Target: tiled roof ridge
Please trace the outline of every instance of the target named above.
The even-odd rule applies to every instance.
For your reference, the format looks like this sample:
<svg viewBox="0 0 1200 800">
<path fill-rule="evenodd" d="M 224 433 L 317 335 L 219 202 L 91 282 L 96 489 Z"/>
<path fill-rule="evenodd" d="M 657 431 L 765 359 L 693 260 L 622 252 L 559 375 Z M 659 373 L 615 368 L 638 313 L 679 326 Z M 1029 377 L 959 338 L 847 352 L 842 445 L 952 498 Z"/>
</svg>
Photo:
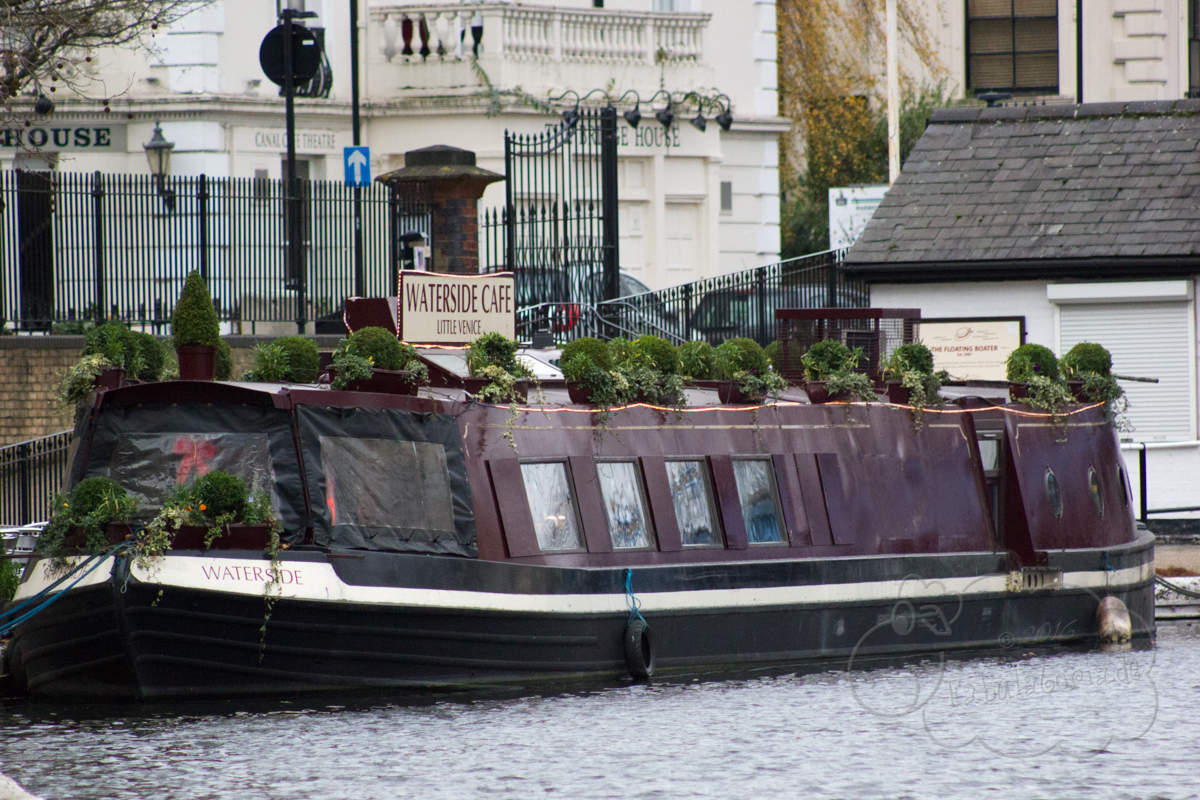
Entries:
<svg viewBox="0 0 1200 800">
<path fill-rule="evenodd" d="M 1090 103 L 1080 104 L 1050 104 L 1046 105 L 942 108 L 934 110 L 928 124 L 960 124 L 970 122 L 1013 122 L 1026 120 L 1116 117 L 1189 116 L 1200 113 L 1200 99 L 1181 99 L 1177 100 Z"/>
</svg>

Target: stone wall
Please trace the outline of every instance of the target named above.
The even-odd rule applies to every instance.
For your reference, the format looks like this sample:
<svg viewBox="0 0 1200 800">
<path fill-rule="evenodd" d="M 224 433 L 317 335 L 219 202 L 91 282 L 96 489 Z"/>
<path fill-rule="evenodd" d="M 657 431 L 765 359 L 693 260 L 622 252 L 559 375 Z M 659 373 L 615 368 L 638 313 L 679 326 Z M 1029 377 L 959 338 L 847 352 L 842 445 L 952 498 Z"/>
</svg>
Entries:
<svg viewBox="0 0 1200 800">
<path fill-rule="evenodd" d="M 0 336 L 0 446 L 60 432 L 72 428 L 73 410 L 60 411 L 54 398 L 60 379 L 77 360 L 84 341 L 83 336 Z M 240 375 L 253 366 L 255 346 L 274 337 L 242 336 L 227 336 L 233 354 L 234 376 Z M 323 336 L 315 337 L 320 349 L 333 349 L 340 337 Z"/>
</svg>

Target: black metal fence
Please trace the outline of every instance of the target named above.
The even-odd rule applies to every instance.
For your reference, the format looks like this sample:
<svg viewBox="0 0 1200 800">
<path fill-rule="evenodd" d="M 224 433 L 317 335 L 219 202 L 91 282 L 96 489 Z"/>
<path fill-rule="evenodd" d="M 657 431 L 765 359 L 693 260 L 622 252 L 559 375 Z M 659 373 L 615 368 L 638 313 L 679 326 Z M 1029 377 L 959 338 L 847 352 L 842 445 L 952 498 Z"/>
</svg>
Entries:
<svg viewBox="0 0 1200 800">
<path fill-rule="evenodd" d="M 847 278 L 840 266 L 845 251 L 827 251 L 656 291 L 593 304 L 566 301 L 542 303 L 522 308 L 518 313 L 518 337 L 528 340 L 538 330 L 549 330 L 560 343 L 582 336 L 600 337 L 658 335 L 677 343 L 702 339 L 716 345 L 730 337 L 749 337 L 764 345 L 776 337 L 775 311 L 782 308 L 869 307 L 869 289 L 865 283 Z"/>
<path fill-rule="evenodd" d="M 18 526 L 47 520 L 55 493 L 59 491 L 67 463 L 72 432 L 66 431 L 0 448 L 0 525 Z"/>
<path fill-rule="evenodd" d="M 396 235 L 416 229 L 430 236 L 428 200 L 424 197 L 390 196 L 387 187 L 376 185 L 361 189 L 364 275 L 356 282 L 354 259 L 354 193 L 339 181 L 299 181 L 304 243 L 304 281 L 288 274 L 285 257 L 284 180 L 171 175 L 160 185 L 152 175 L 0 172 L 0 321 L 9 320 L 24 330 L 51 330 L 69 321 L 110 317 L 158 328 L 166 325 L 187 272 L 199 269 L 206 277 L 221 319 L 245 321 L 292 321 L 303 307 L 309 320 L 337 312 L 348 295 L 387 296 L 395 292 L 392 275 L 399 258 Z M 305 294 L 298 306 L 297 290 Z"/>
</svg>

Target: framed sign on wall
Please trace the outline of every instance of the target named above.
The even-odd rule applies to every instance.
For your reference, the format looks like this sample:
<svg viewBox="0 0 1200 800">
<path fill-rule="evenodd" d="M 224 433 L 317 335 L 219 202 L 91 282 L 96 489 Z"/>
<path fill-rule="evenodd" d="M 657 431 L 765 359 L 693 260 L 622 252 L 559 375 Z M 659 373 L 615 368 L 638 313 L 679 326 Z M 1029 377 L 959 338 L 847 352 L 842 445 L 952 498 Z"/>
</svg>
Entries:
<svg viewBox="0 0 1200 800">
<path fill-rule="evenodd" d="M 397 316 L 400 338 L 407 342 L 452 345 L 466 344 L 484 333 L 498 332 L 511 339 L 516 337 L 516 312 L 513 273 L 498 273 L 474 276 L 404 270 L 400 274 Z"/>
<path fill-rule="evenodd" d="M 937 318 L 922 319 L 920 325 L 920 338 L 933 354 L 935 369 L 947 371 L 953 379 L 1000 381 L 1006 380 L 1006 361 L 1010 353 L 1025 341 L 1025 316 L 1007 317 Z"/>
</svg>

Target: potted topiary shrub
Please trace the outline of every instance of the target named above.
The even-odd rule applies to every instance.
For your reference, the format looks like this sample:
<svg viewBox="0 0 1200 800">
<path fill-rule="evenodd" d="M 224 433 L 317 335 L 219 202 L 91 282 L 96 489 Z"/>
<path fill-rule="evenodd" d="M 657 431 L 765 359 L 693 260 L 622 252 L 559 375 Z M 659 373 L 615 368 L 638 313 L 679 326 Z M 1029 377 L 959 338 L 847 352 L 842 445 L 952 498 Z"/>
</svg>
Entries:
<svg viewBox="0 0 1200 800">
<path fill-rule="evenodd" d="M 823 340 L 813 344 L 801 359 L 805 372 L 805 390 L 811 402 L 815 404 L 830 402 L 859 400 L 870 402 L 877 399 L 870 378 L 854 371 L 862 355 L 861 348 L 851 349 L 837 340 Z"/>
<path fill-rule="evenodd" d="M 1082 342 L 1075 345 L 1061 360 L 1060 366 L 1073 396 L 1082 402 L 1103 403 L 1107 420 L 1121 431 L 1128 427 L 1124 419 L 1128 404 L 1124 391 L 1111 371 L 1112 361 L 1110 352 L 1100 344 Z"/>
<path fill-rule="evenodd" d="M 67 496 L 57 495 L 54 500 L 54 515 L 38 539 L 37 550 L 51 557 L 62 557 L 68 549 L 79 548 L 94 552 L 103 552 L 111 546 L 127 538 L 131 533 L 128 523 L 136 511 L 137 503 L 120 484 L 108 477 L 94 476 L 83 479 L 75 485 Z"/>
<path fill-rule="evenodd" d="M 103 366 L 95 380 L 95 389 L 118 389 L 123 383 L 127 375 L 133 379 L 142 365 L 139 343 L 134 333 L 118 321 L 108 321 L 87 331 L 85 335 L 85 344 L 80 353 L 81 357 L 100 355 L 111 366 Z"/>
<path fill-rule="evenodd" d="M 511 404 L 526 401 L 528 392 L 528 379 L 533 377 L 533 372 L 517 358 L 518 343 L 497 332 L 491 332 L 480 336 L 471 342 L 467 349 L 466 358 L 469 377 L 464 380 L 464 389 L 470 394 L 486 402 Z"/>
<path fill-rule="evenodd" d="M 696 385 L 710 385 L 716 387 L 715 371 L 716 367 L 716 356 L 715 349 L 706 340 L 684 342 L 677 349 L 679 364 L 679 373 L 684 380 Z"/>
<path fill-rule="evenodd" d="M 1041 379 L 1039 383 L 1045 382 L 1056 383 L 1060 382 L 1060 372 L 1057 358 L 1049 348 L 1036 344 L 1030 343 L 1019 346 L 1010 353 L 1006 361 L 1006 377 L 1010 383 L 1009 390 L 1010 398 L 1016 402 L 1028 397 L 1033 379 Z"/>
<path fill-rule="evenodd" d="M 392 331 L 379 327 L 367 327 L 356 331 L 340 342 L 334 354 L 331 374 L 331 388 L 408 395 L 415 394 L 418 386 L 428 380 L 428 372 L 414 347 L 400 341 Z"/>
<path fill-rule="evenodd" d="M 168 549 L 266 549 L 278 529 L 271 507 L 269 492 L 264 490 L 251 498 L 245 483 L 240 477 L 215 469 L 200 477 L 192 484 L 178 488 L 146 527 L 144 539 L 148 549 L 155 555 Z"/>
<path fill-rule="evenodd" d="M 613 367 L 618 377 L 617 384 L 623 403 L 667 404 L 677 408 L 683 403 L 683 383 L 678 374 L 678 357 L 675 347 L 661 337 L 645 335 L 631 341 L 621 338 L 612 339 L 609 343 L 609 352 Z"/>
<path fill-rule="evenodd" d="M 217 350 L 220 339 L 219 322 L 206 285 L 198 270 L 187 274 L 181 295 L 173 310 L 171 323 L 173 342 L 178 360 L 180 380 L 213 380 L 216 375 Z"/>
<path fill-rule="evenodd" d="M 255 367 L 243 375 L 242 380 L 268 382 L 315 383 L 319 376 L 319 356 L 315 342 L 305 337 L 296 336 L 282 338 L 258 345 L 255 350 Z"/>
<path fill-rule="evenodd" d="M 594 403 L 607 406 L 616 405 L 620 400 L 615 389 L 616 385 L 611 372 L 612 363 L 608 345 L 599 339 L 591 337 L 582 337 L 565 344 L 559 361 L 566 383 L 571 403 L 582 404 Z"/>
<path fill-rule="evenodd" d="M 718 381 L 718 396 L 723 404 L 758 404 L 770 393 L 776 400 L 787 387 L 787 381 L 770 368 L 766 355 L 762 347 L 753 339 L 740 337 L 727 340 L 714 349 L 714 372 Z"/>
<path fill-rule="evenodd" d="M 938 391 L 949 377 L 946 371 L 934 371 L 933 355 L 927 346 L 919 342 L 901 344 L 892 353 L 883 370 L 889 402 L 896 404 L 912 406 L 914 428 L 919 431 L 922 424 L 923 409 L 930 407 L 940 408 L 945 404 Z"/>
</svg>

